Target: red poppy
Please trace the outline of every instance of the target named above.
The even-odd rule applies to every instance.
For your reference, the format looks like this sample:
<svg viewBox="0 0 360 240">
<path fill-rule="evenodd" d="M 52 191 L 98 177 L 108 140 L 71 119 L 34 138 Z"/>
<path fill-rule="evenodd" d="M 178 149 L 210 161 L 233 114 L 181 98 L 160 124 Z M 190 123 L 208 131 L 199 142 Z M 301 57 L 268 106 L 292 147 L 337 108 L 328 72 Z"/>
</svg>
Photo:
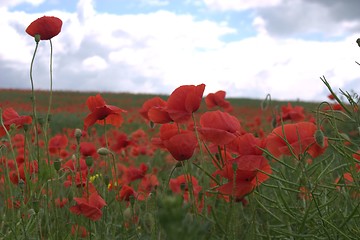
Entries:
<svg viewBox="0 0 360 240">
<path fill-rule="evenodd" d="M 96 145 L 95 147 L 94 143 L 90 142 L 81 142 L 80 145 L 80 149 L 79 149 L 81 154 L 82 154 L 83 157 L 94 156 L 96 156 L 97 152 Z"/>
<path fill-rule="evenodd" d="M 168 99 L 167 104 L 167 111 L 169 115 L 174 122 L 180 123 L 184 123 L 191 119 L 192 113 L 199 109 L 205 88 L 205 84 L 201 84 L 196 86 L 192 85 L 184 85 L 179 87 L 172 92 Z"/>
<path fill-rule="evenodd" d="M 71 230 L 71 235 L 74 236 L 84 238 L 88 237 L 89 234 L 84 226 L 80 226 L 76 224 L 74 225 L 72 225 Z"/>
<path fill-rule="evenodd" d="M 214 93 L 209 93 L 205 98 L 205 102 L 208 108 L 210 109 L 215 107 L 218 106 L 222 108 L 227 111 L 231 111 L 232 109 L 232 108 L 229 102 L 225 100 L 226 92 L 221 90 Z"/>
<path fill-rule="evenodd" d="M 123 185 L 120 191 L 119 192 L 118 196 L 116 197 L 118 201 L 129 201 L 131 196 L 135 197 L 137 195 L 133 188 L 127 185 Z"/>
<path fill-rule="evenodd" d="M 169 185 L 170 189 L 175 193 L 180 194 L 182 194 L 184 199 L 186 202 L 189 201 L 189 191 L 188 182 L 191 182 L 192 184 L 193 189 L 194 197 L 197 198 L 199 194 L 202 189 L 202 187 L 198 184 L 198 180 L 193 176 L 192 175 L 191 179 L 189 175 L 181 175 L 176 178 L 174 178 L 170 180 Z"/>
<path fill-rule="evenodd" d="M 62 20 L 56 17 L 50 16 L 44 16 L 39 18 L 34 21 L 26 28 L 26 32 L 33 37 L 35 37 L 35 35 L 40 35 L 40 40 L 48 40 L 59 34 L 61 32 L 62 24 Z"/>
<path fill-rule="evenodd" d="M 264 139 L 257 138 L 251 133 L 244 133 L 246 134 L 237 137 L 230 143 L 227 145 L 227 149 L 240 156 L 247 155 L 262 155 L 263 153 L 262 149 L 260 148 L 264 148 L 266 143 Z"/>
<path fill-rule="evenodd" d="M 106 124 L 110 124 L 115 126 L 118 127 L 123 123 L 123 118 L 120 113 L 126 112 L 126 111 L 122 109 L 115 106 L 109 105 L 107 105 L 103 99 L 100 95 L 100 94 L 95 95 L 97 96 L 91 96 L 87 99 L 86 103 L 88 107 L 91 112 L 85 119 L 84 122 L 84 130 L 96 123 L 100 124 L 104 124 L 104 123 L 106 119 Z"/>
<path fill-rule="evenodd" d="M 281 109 L 281 116 L 278 120 L 280 123 L 282 118 L 282 121 L 290 120 L 294 122 L 297 122 L 302 121 L 305 119 L 304 108 L 301 106 L 297 106 L 293 107 L 289 102 L 287 106 L 282 106 Z"/>
<path fill-rule="evenodd" d="M 155 188 L 157 186 L 159 186 L 159 182 L 157 176 L 153 173 L 149 174 L 146 174 L 142 179 L 138 186 L 138 200 L 145 200 L 149 195 Z"/>
<path fill-rule="evenodd" d="M 194 132 L 186 130 L 178 129 L 177 124 L 165 124 L 160 127 L 160 139 L 152 139 L 153 144 L 159 147 L 166 148 L 174 158 L 178 161 L 182 161 L 191 158 L 198 144 L 198 142 Z"/>
<path fill-rule="evenodd" d="M 60 153 L 60 150 L 65 149 L 68 143 L 68 139 L 65 135 L 59 134 L 57 134 L 49 140 L 49 149 L 50 153 L 54 154 L 59 153 Z"/>
<path fill-rule="evenodd" d="M 99 220 L 102 216 L 102 210 L 101 210 L 106 204 L 105 200 L 98 194 L 95 188 L 91 185 L 89 185 L 89 191 L 92 192 L 88 196 L 85 189 L 84 194 L 84 196 L 80 198 L 73 198 L 77 205 L 70 207 L 70 211 L 75 214 L 78 215 L 82 215 L 89 219 L 94 221 Z"/>
<path fill-rule="evenodd" d="M 33 174 L 38 172 L 38 162 L 36 161 L 32 161 L 30 162 L 26 162 L 19 164 L 18 169 L 19 170 L 13 170 L 9 172 L 9 176 L 11 181 L 15 184 L 19 184 L 19 180 L 23 180 L 26 184 L 26 180 L 27 182 L 26 176 L 30 176 Z"/>
<path fill-rule="evenodd" d="M 127 183 L 129 183 L 136 180 L 141 179 L 144 177 L 148 169 L 148 167 L 145 163 L 141 163 L 138 169 L 134 166 L 129 166 L 125 171 L 125 175 L 124 177 Z"/>
<path fill-rule="evenodd" d="M 228 113 L 217 110 L 218 111 L 207 112 L 202 115 L 200 119 L 200 126 L 198 130 L 204 140 L 209 141 L 216 145 L 224 145 L 229 143 L 232 141 L 243 132 L 240 123 L 237 118 L 233 116 Z"/>
<path fill-rule="evenodd" d="M 115 152 L 119 152 L 131 144 L 132 144 L 131 140 L 129 140 L 127 135 L 124 133 L 120 133 L 113 137 L 115 142 L 116 143 L 111 144 L 110 149 Z"/>
<path fill-rule="evenodd" d="M 324 139 L 324 143 L 323 147 L 317 144 L 314 136 L 317 129 L 316 124 L 309 122 L 300 122 L 292 124 L 287 124 L 278 127 L 273 130 L 268 136 L 266 140 L 266 147 L 271 154 L 276 157 L 283 155 L 292 155 L 290 150 L 297 156 L 306 152 L 310 154 L 314 158 L 322 154 L 328 146 L 328 142 L 326 136 Z"/>
<path fill-rule="evenodd" d="M 172 121 L 166 109 L 167 107 L 167 102 L 159 97 L 154 97 L 144 102 L 141 109 L 139 111 L 140 114 L 146 119 L 153 122 L 154 123 L 160 123 L 158 124 L 168 123 Z"/>
<path fill-rule="evenodd" d="M 329 100 L 335 100 L 335 96 L 334 95 L 330 93 L 328 96 L 327 96 Z"/>
<path fill-rule="evenodd" d="M 24 126 L 32 123 L 32 119 L 31 116 L 21 116 L 12 108 L 7 108 L 3 110 L 2 116 L 3 122 L 6 129 L 7 130 L 9 130 L 11 125 L 13 125 L 17 128 L 20 128 Z M 0 137 L 5 135 L 6 134 L 5 130 L 1 125 L 0 127 Z"/>
<path fill-rule="evenodd" d="M 251 192 L 254 188 L 269 178 L 269 176 L 257 170 L 261 170 L 270 174 L 272 171 L 270 166 L 267 160 L 264 156 L 260 155 L 245 155 L 228 161 L 222 170 L 217 170 L 213 175 L 219 175 L 229 180 L 227 182 L 216 189 L 222 194 L 234 196 L 237 200 L 241 200 L 245 196 Z M 234 172 L 234 166 L 236 167 Z"/>
</svg>

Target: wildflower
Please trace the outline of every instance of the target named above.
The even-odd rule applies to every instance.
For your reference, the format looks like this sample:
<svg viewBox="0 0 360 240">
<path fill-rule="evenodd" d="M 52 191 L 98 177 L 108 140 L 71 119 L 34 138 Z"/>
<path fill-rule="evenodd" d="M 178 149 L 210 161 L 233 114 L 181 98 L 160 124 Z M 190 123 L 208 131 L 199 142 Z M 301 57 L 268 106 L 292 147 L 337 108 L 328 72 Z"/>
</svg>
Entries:
<svg viewBox="0 0 360 240">
<path fill-rule="evenodd" d="M 299 122 L 304 120 L 305 119 L 304 108 L 301 106 L 297 106 L 293 107 L 289 102 L 287 106 L 282 106 L 281 109 L 281 116 L 277 121 L 278 123 L 282 121 L 280 120 L 285 121 L 290 120 L 294 122 Z"/>
<path fill-rule="evenodd" d="M 193 131 L 185 130 L 179 130 L 175 124 L 163 124 L 160 129 L 160 139 L 154 139 L 153 143 L 154 143 L 161 147 L 166 148 L 174 158 L 178 161 L 182 161 L 191 158 L 198 144 L 197 139 Z M 156 140 L 158 141 L 157 144 Z"/>
<path fill-rule="evenodd" d="M 97 154 L 97 150 L 94 144 L 95 143 L 89 142 L 81 142 L 80 145 L 80 152 L 83 157 L 93 156 L 91 157 L 93 157 Z"/>
<path fill-rule="evenodd" d="M 264 156 L 260 155 L 244 155 L 233 159 L 229 160 L 223 168 L 223 169 L 215 171 L 214 175 L 219 175 L 224 178 L 228 179 L 228 182 L 218 187 L 217 189 L 219 193 L 231 196 L 235 196 L 236 200 L 241 200 L 245 196 L 251 192 L 252 192 L 254 188 L 269 178 L 269 176 L 265 174 L 258 171 L 259 170 L 266 172 L 270 174 L 272 171 L 270 166 L 267 160 Z"/>
<path fill-rule="evenodd" d="M 91 220 L 95 221 L 99 220 L 102 216 L 102 210 L 101 210 L 106 204 L 105 200 L 98 194 L 94 186 L 90 184 L 89 185 L 89 195 L 87 195 L 87 191 L 85 190 L 83 194 L 83 197 L 79 198 L 74 198 L 76 205 L 70 207 L 70 211 L 75 214 L 78 215 L 82 215 Z"/>
<path fill-rule="evenodd" d="M 190 177 L 189 175 L 181 175 L 176 178 L 174 178 L 170 180 L 169 185 L 170 188 L 174 193 L 181 194 L 186 202 L 188 202 L 190 197 L 189 190 L 188 182 L 191 182 L 192 184 L 193 191 L 195 199 L 196 198 L 197 198 L 199 194 L 202 189 L 202 187 L 198 184 L 198 180 L 193 176 Z"/>
<path fill-rule="evenodd" d="M 209 109 L 211 109 L 217 106 L 221 107 L 222 108 L 226 111 L 228 112 L 232 110 L 232 108 L 229 102 L 225 100 L 226 92 L 221 90 L 214 93 L 210 93 L 205 97 L 205 101 L 206 105 Z"/>
<path fill-rule="evenodd" d="M 235 153 L 239 156 L 248 155 L 262 155 L 263 153 L 264 152 L 260 149 L 265 147 L 265 139 L 256 138 L 252 133 L 246 133 L 244 134 L 236 137 L 232 142 L 227 145 L 227 149 Z"/>
<path fill-rule="evenodd" d="M 123 118 L 120 113 L 126 112 L 126 111 L 122 109 L 115 106 L 109 105 L 107 105 L 99 93 L 95 96 L 91 96 L 87 99 L 86 103 L 88 107 L 91 112 L 85 119 L 84 122 L 84 130 L 87 130 L 87 128 L 95 124 L 95 123 L 102 124 L 106 123 L 117 127 L 121 126 L 123 122 Z"/>
<path fill-rule="evenodd" d="M 266 140 L 266 147 L 271 154 L 276 157 L 283 155 L 291 155 L 291 151 L 297 156 L 306 152 L 312 157 L 314 158 L 322 154 L 328 146 L 328 142 L 326 137 L 324 137 L 323 146 L 321 146 L 316 142 L 315 135 L 317 128 L 315 124 L 310 122 L 300 122 L 292 124 L 287 124 L 278 127 L 273 130 L 268 136 Z"/>
<path fill-rule="evenodd" d="M 167 111 L 172 120 L 177 123 L 184 123 L 188 121 L 191 117 L 193 112 L 197 111 L 199 109 L 201 102 L 204 90 L 205 90 L 205 84 L 201 84 L 196 86 L 192 85 L 184 85 L 179 87 L 172 92 L 167 101 Z"/>
<path fill-rule="evenodd" d="M 238 136 L 241 134 L 242 130 L 240 123 L 237 118 L 233 116 L 228 113 L 217 110 L 212 112 L 207 112 L 202 115 L 200 119 L 200 126 L 198 130 L 204 140 L 210 141 L 216 145 L 222 145 L 227 144 L 234 140 Z"/>
<path fill-rule="evenodd" d="M 32 119 L 31 116 L 21 116 L 12 108 L 5 108 L 2 114 L 3 123 L 7 131 L 9 130 L 11 125 L 13 125 L 17 128 L 20 128 L 24 126 L 32 123 Z M 0 137 L 5 135 L 6 134 L 5 130 L 1 125 L 0 127 Z"/>
<path fill-rule="evenodd" d="M 26 32 L 33 37 L 36 37 L 36 35 L 40 35 L 40 40 L 48 40 L 54 37 L 60 33 L 61 32 L 62 24 L 62 20 L 56 17 L 50 16 L 44 16 L 40 18 L 39 18 L 34 21 L 26 28 Z"/>
<path fill-rule="evenodd" d="M 63 149 L 65 149 L 68 144 L 68 138 L 65 136 L 67 135 L 57 134 L 49 140 L 49 149 L 50 153 L 54 154 L 59 153 Z"/>
<path fill-rule="evenodd" d="M 127 185 L 123 185 L 116 198 L 117 198 L 118 201 L 130 201 L 130 197 L 132 196 L 135 197 L 137 195 L 133 188 Z"/>
<path fill-rule="evenodd" d="M 168 123 L 172 121 L 166 109 L 167 107 L 167 102 L 159 97 L 154 97 L 144 102 L 141 109 L 139 111 L 142 117 L 154 123 L 160 123 L 158 124 Z"/>
<path fill-rule="evenodd" d="M 89 234 L 84 226 L 82 226 L 75 224 L 76 225 L 72 225 L 71 230 L 71 235 L 74 236 L 80 237 L 82 238 L 86 238 Z"/>
</svg>

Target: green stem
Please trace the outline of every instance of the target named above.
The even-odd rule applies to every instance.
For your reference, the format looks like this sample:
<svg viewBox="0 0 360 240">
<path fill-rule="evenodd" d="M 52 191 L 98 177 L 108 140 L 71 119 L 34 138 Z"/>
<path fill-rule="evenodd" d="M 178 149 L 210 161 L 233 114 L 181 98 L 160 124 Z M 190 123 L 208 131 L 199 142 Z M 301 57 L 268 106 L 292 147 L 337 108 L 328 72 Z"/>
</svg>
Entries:
<svg viewBox="0 0 360 240">
<path fill-rule="evenodd" d="M 31 99 L 32 101 L 32 107 L 34 123 L 34 132 L 36 144 L 35 149 L 36 147 L 36 155 L 38 163 L 38 172 L 40 175 L 40 158 L 39 139 L 37 129 L 37 122 L 36 103 L 36 99 L 34 90 L 33 73 L 33 66 L 36 54 L 38 47 L 38 42 L 36 42 L 36 45 L 31 62 L 30 69 L 30 76 L 32 95 Z"/>
<path fill-rule="evenodd" d="M 53 48 L 51 39 L 49 40 L 50 44 L 50 90 L 49 97 L 48 110 L 46 115 L 44 129 L 45 144 L 47 155 L 49 165 L 50 163 L 50 154 L 48 148 L 48 138 L 49 120 L 51 111 L 52 101 L 53 83 L 53 73 L 52 69 L 53 53 Z"/>
</svg>

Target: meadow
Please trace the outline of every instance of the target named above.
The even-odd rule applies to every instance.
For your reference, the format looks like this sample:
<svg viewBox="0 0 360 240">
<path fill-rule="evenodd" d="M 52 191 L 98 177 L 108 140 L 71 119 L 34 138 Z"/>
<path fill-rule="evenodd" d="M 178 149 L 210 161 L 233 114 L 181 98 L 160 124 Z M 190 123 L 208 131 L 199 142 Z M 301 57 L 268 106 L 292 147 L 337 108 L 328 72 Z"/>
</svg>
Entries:
<svg viewBox="0 0 360 240">
<path fill-rule="evenodd" d="M 26 31 L 36 42 L 33 60 L 30 69 L 31 91 L 0 89 L 0 239 L 247 239 L 358 239 L 360 232 L 360 218 L 359 209 L 360 135 L 359 97 L 356 93 L 332 89 L 325 77 L 320 77 L 330 94 L 320 103 L 274 101 L 269 94 L 265 99 L 228 99 L 224 90 L 204 95 L 206 84 L 179 86 L 168 96 L 121 93 L 74 92 L 38 91 L 33 86 L 32 67 L 39 42 L 50 40 L 61 32 L 61 19 L 45 16 L 32 22 Z"/>
</svg>

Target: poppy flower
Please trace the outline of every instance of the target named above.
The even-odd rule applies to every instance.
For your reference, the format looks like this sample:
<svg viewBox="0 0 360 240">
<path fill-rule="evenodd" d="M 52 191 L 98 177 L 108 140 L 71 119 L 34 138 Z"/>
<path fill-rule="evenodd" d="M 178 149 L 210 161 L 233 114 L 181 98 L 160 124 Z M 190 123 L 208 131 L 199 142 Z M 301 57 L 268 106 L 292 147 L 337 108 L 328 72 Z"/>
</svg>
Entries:
<svg viewBox="0 0 360 240">
<path fill-rule="evenodd" d="M 260 155 L 245 155 L 234 159 L 229 160 L 223 168 L 223 169 L 215 171 L 214 175 L 219 175 L 224 178 L 228 179 L 228 182 L 224 184 L 217 188 L 218 192 L 222 194 L 234 196 L 237 200 L 241 200 L 245 196 L 251 192 L 257 186 L 268 179 L 269 176 L 257 170 L 261 170 L 270 174 L 272 171 L 270 166 L 267 160 L 264 156 Z M 235 165 L 235 171 L 233 170 Z"/>
<path fill-rule="evenodd" d="M 68 144 L 68 139 L 65 135 L 59 134 L 57 134 L 49 140 L 49 149 L 50 153 L 54 154 L 59 153 L 60 153 L 60 150 L 65 149 Z"/>
<path fill-rule="evenodd" d="M 106 204 L 105 200 L 98 194 L 95 188 L 93 185 L 89 185 L 89 190 L 90 194 L 88 196 L 85 190 L 84 192 L 84 196 L 80 198 L 73 198 L 77 205 L 70 207 L 70 211 L 75 214 L 78 215 L 82 215 L 91 220 L 95 221 L 99 220 L 102 216 L 102 210 L 101 210 Z"/>
<path fill-rule="evenodd" d="M 197 111 L 199 109 L 205 88 L 205 84 L 201 84 L 196 86 L 194 85 L 184 85 L 179 87 L 172 92 L 167 101 L 167 111 L 170 117 L 174 122 L 179 123 L 186 123 L 191 117 L 193 112 Z"/>
<path fill-rule="evenodd" d="M 182 161 L 191 158 L 198 144 L 198 142 L 194 132 L 187 130 L 178 129 L 176 124 L 165 124 L 160 127 L 160 139 L 152 139 L 153 144 L 159 147 L 166 148 L 174 158 L 178 161 Z"/>
<path fill-rule="evenodd" d="M 265 139 L 256 138 L 252 133 L 245 133 L 244 135 L 238 136 L 230 143 L 227 146 L 228 151 L 230 151 L 240 156 L 247 155 L 262 155 L 264 151 L 260 150 L 265 147 L 266 141 L 265 143 Z"/>
<path fill-rule="evenodd" d="M 141 163 L 138 169 L 134 166 L 129 166 L 125 171 L 125 175 L 124 177 L 128 183 L 129 183 L 138 179 L 142 179 L 145 176 L 148 169 L 148 167 L 145 163 Z"/>
<path fill-rule="evenodd" d="M 21 116 L 12 108 L 7 108 L 3 110 L 2 117 L 4 125 L 7 131 L 8 130 L 9 130 L 11 125 L 13 125 L 17 128 L 20 128 L 24 126 L 24 125 L 28 125 L 32 123 L 32 119 L 31 116 Z M 6 134 L 5 130 L 1 125 L 0 127 L 0 137 L 5 135 Z"/>
<path fill-rule="evenodd" d="M 278 120 L 277 122 L 285 121 L 290 120 L 294 122 L 299 122 L 304 120 L 305 119 L 304 108 L 301 106 L 297 106 L 293 107 L 289 102 L 287 106 L 282 106 L 281 109 L 281 116 Z"/>
<path fill-rule="evenodd" d="M 99 93 L 95 96 L 91 96 L 87 99 L 86 103 L 88 107 L 91 112 L 85 119 L 84 122 L 84 130 L 88 130 L 86 129 L 96 123 L 101 124 L 103 125 L 106 119 L 106 124 L 109 124 L 118 127 L 123 123 L 123 118 L 120 113 L 126 112 L 126 111 L 122 109 L 115 106 L 109 105 L 106 104 L 104 100 Z"/>
<path fill-rule="evenodd" d="M 203 114 L 200 118 L 200 127 L 198 127 L 198 131 L 204 140 L 209 141 L 216 145 L 224 145 L 229 143 L 232 141 L 243 132 L 240 123 L 237 118 L 233 116 L 228 113 L 217 110 L 218 111 L 207 112 Z"/>
<path fill-rule="evenodd" d="M 82 142 L 80 143 L 80 147 L 79 149 L 82 156 L 85 157 L 92 156 L 96 156 L 97 152 L 96 145 L 95 147 L 94 143 L 90 142 Z"/>
<path fill-rule="evenodd" d="M 128 139 L 128 136 L 124 133 L 120 133 L 113 137 L 115 142 L 112 145 L 111 143 L 110 149 L 115 152 L 119 152 L 124 149 L 131 144 L 132 144 L 132 141 Z"/>
<path fill-rule="evenodd" d="M 137 191 L 138 191 L 138 200 L 145 200 L 154 189 L 160 184 L 157 177 L 154 173 L 150 173 L 152 174 L 147 174 L 142 178 L 140 183 L 139 183 Z"/>
<path fill-rule="evenodd" d="M 225 100 L 226 92 L 221 90 L 214 93 L 210 93 L 205 97 L 205 101 L 206 105 L 209 109 L 211 109 L 217 106 L 221 107 L 222 108 L 226 111 L 228 112 L 232 110 L 232 108 L 229 102 Z"/>
<path fill-rule="evenodd" d="M 188 182 L 191 182 L 192 184 L 194 195 L 195 198 L 197 198 L 199 194 L 202 189 L 202 187 L 198 184 L 198 180 L 193 176 L 190 177 L 189 175 L 181 175 L 176 178 L 170 179 L 169 186 L 173 193 L 182 194 L 185 201 L 188 202 L 190 197 L 189 192 Z"/>
<path fill-rule="evenodd" d="M 166 109 L 167 107 L 167 102 L 159 97 L 154 97 L 144 102 L 141 109 L 139 111 L 142 117 L 154 123 L 160 123 L 158 124 L 168 123 L 172 121 Z"/>
<path fill-rule="evenodd" d="M 266 140 L 266 147 L 271 154 L 276 157 L 280 157 L 282 155 L 292 155 L 290 149 L 297 156 L 306 152 L 312 157 L 314 158 L 322 154 L 326 149 L 328 145 L 327 139 L 325 136 L 323 143 L 323 147 L 316 142 L 315 135 L 317 128 L 315 124 L 310 122 L 297 122 L 299 123 L 287 124 L 283 125 L 276 128 L 269 134 Z"/>
<path fill-rule="evenodd" d="M 72 225 L 71 230 L 71 235 L 77 237 L 85 238 L 88 237 L 89 234 L 84 226 L 80 226 L 76 224 L 74 225 Z"/>
<path fill-rule="evenodd" d="M 129 201 L 131 196 L 135 197 L 137 195 L 133 188 L 127 185 L 123 185 L 116 198 L 117 198 L 118 201 Z"/>
<path fill-rule="evenodd" d="M 9 172 L 9 175 L 11 182 L 17 185 L 19 182 L 19 180 L 23 180 L 26 184 L 27 178 L 26 180 L 26 176 L 30 176 L 38 172 L 38 165 L 37 161 L 32 161 L 30 162 L 26 162 L 22 163 L 18 166 L 18 170 L 13 170 Z"/>
<path fill-rule="evenodd" d="M 44 16 L 39 18 L 34 21 L 26 28 L 26 32 L 33 37 L 37 36 L 35 35 L 40 35 L 40 40 L 48 40 L 54 37 L 60 33 L 61 32 L 62 24 L 62 20 L 56 17 L 50 16 Z"/>
</svg>

